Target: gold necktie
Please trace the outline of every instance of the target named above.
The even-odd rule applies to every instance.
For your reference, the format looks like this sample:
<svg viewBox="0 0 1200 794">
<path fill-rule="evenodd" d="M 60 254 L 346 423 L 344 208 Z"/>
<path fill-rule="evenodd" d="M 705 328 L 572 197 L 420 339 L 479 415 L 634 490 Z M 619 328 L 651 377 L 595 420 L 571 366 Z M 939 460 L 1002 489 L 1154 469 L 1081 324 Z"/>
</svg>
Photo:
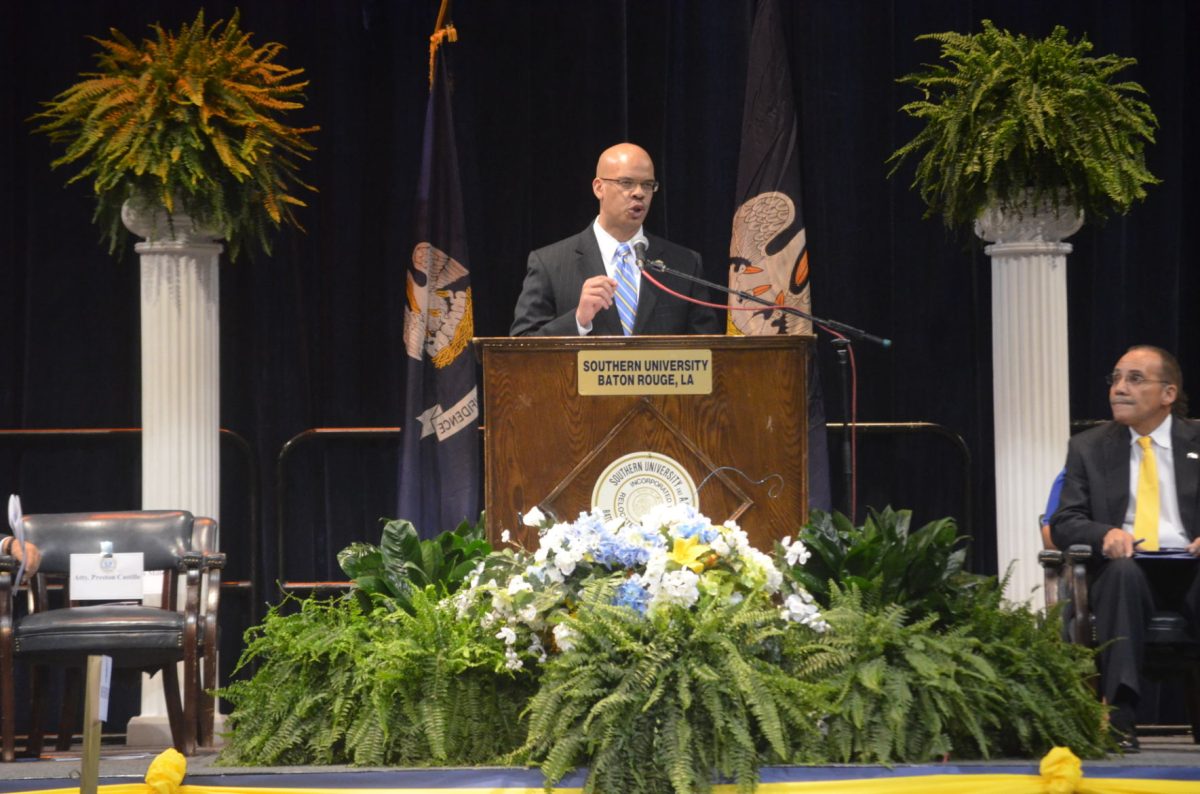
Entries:
<svg viewBox="0 0 1200 794">
<path fill-rule="evenodd" d="M 1138 546 L 1139 551 L 1155 551 L 1159 549 L 1158 529 L 1160 508 L 1159 485 L 1155 455 L 1149 436 L 1142 436 L 1137 440 L 1142 449 L 1142 458 L 1139 469 L 1137 485 L 1134 533 L 1135 540 L 1145 541 Z"/>
</svg>

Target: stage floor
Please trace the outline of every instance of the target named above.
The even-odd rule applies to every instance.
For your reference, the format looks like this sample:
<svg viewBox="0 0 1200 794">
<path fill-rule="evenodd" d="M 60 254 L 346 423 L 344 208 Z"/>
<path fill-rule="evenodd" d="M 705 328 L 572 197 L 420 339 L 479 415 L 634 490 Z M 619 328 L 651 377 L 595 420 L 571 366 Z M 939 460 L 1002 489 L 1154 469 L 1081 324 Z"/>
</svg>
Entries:
<svg viewBox="0 0 1200 794">
<path fill-rule="evenodd" d="M 185 786 L 197 790 L 208 788 L 238 791 L 301 789 L 325 791 L 344 789 L 427 792 L 438 789 L 464 791 L 513 792 L 540 791 L 540 777 L 535 770 L 515 769 L 450 770 L 338 767 L 218 767 L 214 752 L 189 757 Z M 1190 735 L 1142 736 L 1142 753 L 1083 762 L 1085 781 L 1089 778 L 1127 778 L 1195 781 L 1195 790 L 1200 792 L 1200 746 L 1193 743 Z M 983 762 L 970 761 L 887 768 L 866 765 L 771 768 L 764 772 L 764 781 L 808 782 L 857 779 L 864 780 L 916 775 L 1025 774 L 1037 775 L 1038 759 L 1008 759 Z M 77 788 L 81 762 L 78 751 L 48 754 L 40 759 L 23 759 L 10 764 L 0 764 L 0 792 L 35 792 Z M 100 770 L 102 787 L 141 782 L 149 765 L 159 750 L 107 745 L 103 748 Z M 583 779 L 580 775 L 563 781 L 561 789 L 577 789 Z"/>
</svg>

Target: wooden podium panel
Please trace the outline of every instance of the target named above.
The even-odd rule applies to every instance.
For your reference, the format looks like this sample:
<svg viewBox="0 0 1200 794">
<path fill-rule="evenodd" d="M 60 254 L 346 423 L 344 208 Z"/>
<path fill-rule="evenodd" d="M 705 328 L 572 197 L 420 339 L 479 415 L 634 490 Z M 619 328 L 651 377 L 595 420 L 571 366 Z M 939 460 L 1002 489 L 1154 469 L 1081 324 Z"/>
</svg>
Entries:
<svg viewBox="0 0 1200 794">
<path fill-rule="evenodd" d="M 698 509 L 716 523 L 734 517 L 759 549 L 769 549 L 773 540 L 795 532 L 807 518 L 807 364 L 813 337 L 641 336 L 633 337 L 552 337 L 476 338 L 474 342 L 483 366 L 483 417 L 485 432 L 485 504 L 489 536 L 495 540 L 504 528 L 528 549 L 536 547 L 536 531 L 520 524 L 519 515 L 535 506 L 564 521 L 590 509 L 597 484 L 623 456 L 646 452 L 667 456 L 687 471 L 698 490 Z M 637 394 L 580 394 L 580 356 L 591 359 L 608 351 L 635 358 L 696 352 L 711 356 L 711 394 L 689 394 L 684 387 L 632 388 Z"/>
</svg>

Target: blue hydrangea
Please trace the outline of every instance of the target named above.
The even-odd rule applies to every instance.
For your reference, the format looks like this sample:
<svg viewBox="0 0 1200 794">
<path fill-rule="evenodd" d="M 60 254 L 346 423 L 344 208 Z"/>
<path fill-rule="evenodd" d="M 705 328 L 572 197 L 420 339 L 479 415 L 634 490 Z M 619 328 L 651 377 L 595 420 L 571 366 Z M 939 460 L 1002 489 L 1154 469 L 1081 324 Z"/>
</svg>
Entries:
<svg viewBox="0 0 1200 794">
<path fill-rule="evenodd" d="M 618 587 L 612 603 L 618 606 L 624 606 L 634 610 L 640 614 L 645 615 L 650 597 L 649 592 L 639 584 L 627 580 Z"/>
<path fill-rule="evenodd" d="M 626 543 L 612 534 L 602 535 L 593 551 L 593 558 L 595 562 L 610 569 L 628 569 L 643 565 L 649 560 L 649 551 L 644 548 Z"/>
<path fill-rule="evenodd" d="M 705 520 L 693 517 L 678 524 L 675 528 L 675 534 L 684 539 L 688 539 L 698 534 L 702 535 L 706 530 L 710 529 L 709 523 Z M 707 543 L 708 541 L 702 538 L 701 540 Z"/>
<path fill-rule="evenodd" d="M 616 558 L 622 567 L 628 569 L 643 566 L 649 561 L 650 554 L 649 550 L 643 547 L 621 544 L 618 548 L 615 553 Z"/>
</svg>

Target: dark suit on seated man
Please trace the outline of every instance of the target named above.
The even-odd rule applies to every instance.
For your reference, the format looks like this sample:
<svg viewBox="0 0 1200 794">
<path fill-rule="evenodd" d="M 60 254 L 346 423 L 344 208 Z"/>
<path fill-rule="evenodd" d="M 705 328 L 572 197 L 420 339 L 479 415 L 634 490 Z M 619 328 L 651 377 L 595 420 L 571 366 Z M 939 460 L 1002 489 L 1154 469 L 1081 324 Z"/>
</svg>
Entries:
<svg viewBox="0 0 1200 794">
<path fill-rule="evenodd" d="M 723 332 L 717 312 L 666 293 L 646 281 L 634 265 L 633 249 L 638 242 L 646 243 L 646 259 L 663 261 L 668 267 L 696 276 L 703 274 L 698 253 L 643 232 L 642 224 L 658 186 L 649 154 L 635 144 L 623 143 L 609 148 L 600 157 L 591 189 L 599 202 L 599 217 L 580 233 L 530 253 L 527 272 L 510 331 L 512 336 L 531 335 L 553 336 L 718 333 Z M 655 274 L 657 278 L 676 292 L 709 301 L 707 291 L 692 282 L 665 274 Z"/>
<path fill-rule="evenodd" d="M 1200 557 L 1200 428 L 1185 418 L 1187 409 L 1180 367 L 1172 354 L 1151 346 L 1135 346 L 1120 359 L 1110 377 L 1109 397 L 1114 421 L 1076 435 L 1070 441 L 1060 505 L 1051 522 L 1054 543 L 1062 550 L 1074 544 L 1088 544 L 1094 551 L 1089 571 L 1091 604 L 1100 645 L 1101 693 L 1114 708 L 1112 724 L 1125 750 L 1137 750 L 1136 714 L 1146 626 L 1156 608 L 1182 612 L 1195 631 L 1200 613 L 1200 563 L 1190 559 L 1148 561 L 1153 552 L 1174 549 Z M 1146 565 L 1154 565 L 1154 576 L 1147 576 Z"/>
</svg>

